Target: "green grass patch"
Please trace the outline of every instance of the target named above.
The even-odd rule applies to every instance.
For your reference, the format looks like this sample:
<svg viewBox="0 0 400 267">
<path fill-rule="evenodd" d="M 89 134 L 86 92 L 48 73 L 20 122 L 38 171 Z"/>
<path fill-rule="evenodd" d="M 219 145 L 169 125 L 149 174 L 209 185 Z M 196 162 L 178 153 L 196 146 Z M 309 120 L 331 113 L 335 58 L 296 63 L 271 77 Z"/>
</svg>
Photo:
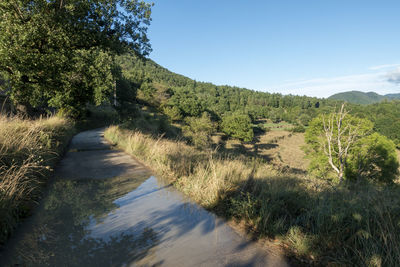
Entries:
<svg viewBox="0 0 400 267">
<path fill-rule="evenodd" d="M 263 123 L 261 127 L 264 129 L 268 131 L 290 131 L 294 126 L 293 124 L 286 122 L 272 123 L 274 122 L 269 122 L 267 123 Z"/>
</svg>

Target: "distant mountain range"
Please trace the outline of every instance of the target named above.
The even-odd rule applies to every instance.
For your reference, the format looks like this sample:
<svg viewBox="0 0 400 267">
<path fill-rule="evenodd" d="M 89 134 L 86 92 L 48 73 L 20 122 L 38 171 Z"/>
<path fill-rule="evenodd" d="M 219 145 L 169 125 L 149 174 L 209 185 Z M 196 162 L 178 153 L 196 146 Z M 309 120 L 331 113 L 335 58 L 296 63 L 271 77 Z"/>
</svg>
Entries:
<svg viewBox="0 0 400 267">
<path fill-rule="evenodd" d="M 400 99 L 400 93 L 398 94 L 391 94 L 381 95 L 374 92 L 367 92 L 367 93 L 359 91 L 347 91 L 349 92 L 344 92 L 335 94 L 329 97 L 328 99 L 342 100 L 350 103 L 361 104 L 370 104 L 380 102 L 384 100 L 387 100 Z"/>
</svg>

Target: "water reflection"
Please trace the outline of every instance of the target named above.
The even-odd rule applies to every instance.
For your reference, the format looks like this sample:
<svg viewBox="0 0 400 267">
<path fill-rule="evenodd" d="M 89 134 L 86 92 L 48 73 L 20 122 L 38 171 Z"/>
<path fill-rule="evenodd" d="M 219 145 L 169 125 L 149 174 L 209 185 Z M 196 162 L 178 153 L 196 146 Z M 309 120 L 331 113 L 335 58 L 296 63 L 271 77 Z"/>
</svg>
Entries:
<svg viewBox="0 0 400 267">
<path fill-rule="evenodd" d="M 159 183 L 155 177 L 144 176 L 132 178 L 116 178 L 101 180 L 60 180 L 54 183 L 34 216 L 28 220 L 10 243 L 0 266 L 18 264 L 25 266 L 198 266 L 264 266 L 268 263 L 278 267 L 277 260 L 256 246 L 237 235 L 225 222 L 185 198 L 175 190 Z"/>
<path fill-rule="evenodd" d="M 104 180 L 83 180 L 79 181 L 63 180 L 55 182 L 35 215 L 30 220 L 19 235 L 10 244 L 7 265 L 20 264 L 32 266 L 57 266 L 61 265 L 76 266 L 120 266 L 130 262 L 137 261 L 145 257 L 149 257 L 150 249 L 159 242 L 157 235 L 151 227 L 142 227 L 139 232 L 136 228 L 134 233 L 128 229 L 121 229 L 106 235 L 92 235 L 93 229 L 102 224 L 107 217 L 112 217 L 116 210 L 120 209 L 125 204 L 122 200 L 124 196 L 136 189 L 148 176 L 144 176 L 133 179 L 116 178 Z"/>
</svg>

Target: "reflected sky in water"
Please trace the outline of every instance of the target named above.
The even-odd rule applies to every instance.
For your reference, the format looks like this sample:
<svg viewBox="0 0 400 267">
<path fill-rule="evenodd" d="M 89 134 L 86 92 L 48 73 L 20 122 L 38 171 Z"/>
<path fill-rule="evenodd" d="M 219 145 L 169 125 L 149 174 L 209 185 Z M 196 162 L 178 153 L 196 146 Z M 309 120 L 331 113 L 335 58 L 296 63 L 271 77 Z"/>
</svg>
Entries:
<svg viewBox="0 0 400 267">
<path fill-rule="evenodd" d="M 8 245 L 8 249 L 3 253 L 1 265 L 20 264 L 31 266 L 197 266 L 223 266 L 228 265 L 241 266 L 264 265 L 267 259 L 267 254 L 256 246 L 240 237 L 221 220 L 185 198 L 170 186 L 159 183 L 156 178 L 146 173 L 134 178 L 115 178 L 99 180 L 59 180 L 53 184 L 33 217 L 28 219 Z"/>
<path fill-rule="evenodd" d="M 29 266 L 58 266 L 62 265 L 75 266 L 120 266 L 130 262 L 139 260 L 148 254 L 149 250 L 158 243 L 157 234 L 149 227 L 142 227 L 140 231 L 133 232 L 131 228 L 119 229 L 111 234 L 106 234 L 101 236 L 92 234 L 97 225 L 101 226 L 106 219 L 115 216 L 120 208 L 128 203 L 121 201 L 128 193 L 133 193 L 142 182 L 147 179 L 148 175 L 134 178 L 116 178 L 104 180 L 82 180 L 78 181 L 66 180 L 60 180 L 54 183 L 49 190 L 49 194 L 44 199 L 33 217 L 29 219 L 9 244 L 8 249 L 2 257 L 6 265 L 17 264 L 25 264 Z"/>
</svg>

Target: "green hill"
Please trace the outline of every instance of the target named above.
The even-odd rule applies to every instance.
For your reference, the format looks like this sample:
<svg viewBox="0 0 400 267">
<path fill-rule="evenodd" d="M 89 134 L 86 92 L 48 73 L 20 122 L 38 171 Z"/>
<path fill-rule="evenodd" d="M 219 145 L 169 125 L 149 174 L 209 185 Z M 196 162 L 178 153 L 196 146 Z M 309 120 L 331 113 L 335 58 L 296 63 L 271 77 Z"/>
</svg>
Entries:
<svg viewBox="0 0 400 267">
<path fill-rule="evenodd" d="M 371 104 L 380 102 L 386 99 L 387 100 L 400 99 L 400 94 L 391 94 L 381 95 L 374 92 L 369 92 L 365 93 L 360 91 L 347 91 L 349 92 L 338 93 L 331 96 L 327 99 L 331 99 L 345 101 L 350 103 L 359 104 Z"/>
<path fill-rule="evenodd" d="M 374 92 L 370 92 L 366 93 L 358 91 L 351 91 L 347 92 L 339 93 L 333 95 L 328 98 L 331 99 L 346 101 L 350 103 L 361 104 L 370 104 L 379 102 L 385 99 L 387 99 L 387 97 L 378 94 Z"/>
<path fill-rule="evenodd" d="M 384 96 L 390 99 L 400 99 L 400 93 L 396 93 L 398 94 L 387 94 Z"/>
</svg>

